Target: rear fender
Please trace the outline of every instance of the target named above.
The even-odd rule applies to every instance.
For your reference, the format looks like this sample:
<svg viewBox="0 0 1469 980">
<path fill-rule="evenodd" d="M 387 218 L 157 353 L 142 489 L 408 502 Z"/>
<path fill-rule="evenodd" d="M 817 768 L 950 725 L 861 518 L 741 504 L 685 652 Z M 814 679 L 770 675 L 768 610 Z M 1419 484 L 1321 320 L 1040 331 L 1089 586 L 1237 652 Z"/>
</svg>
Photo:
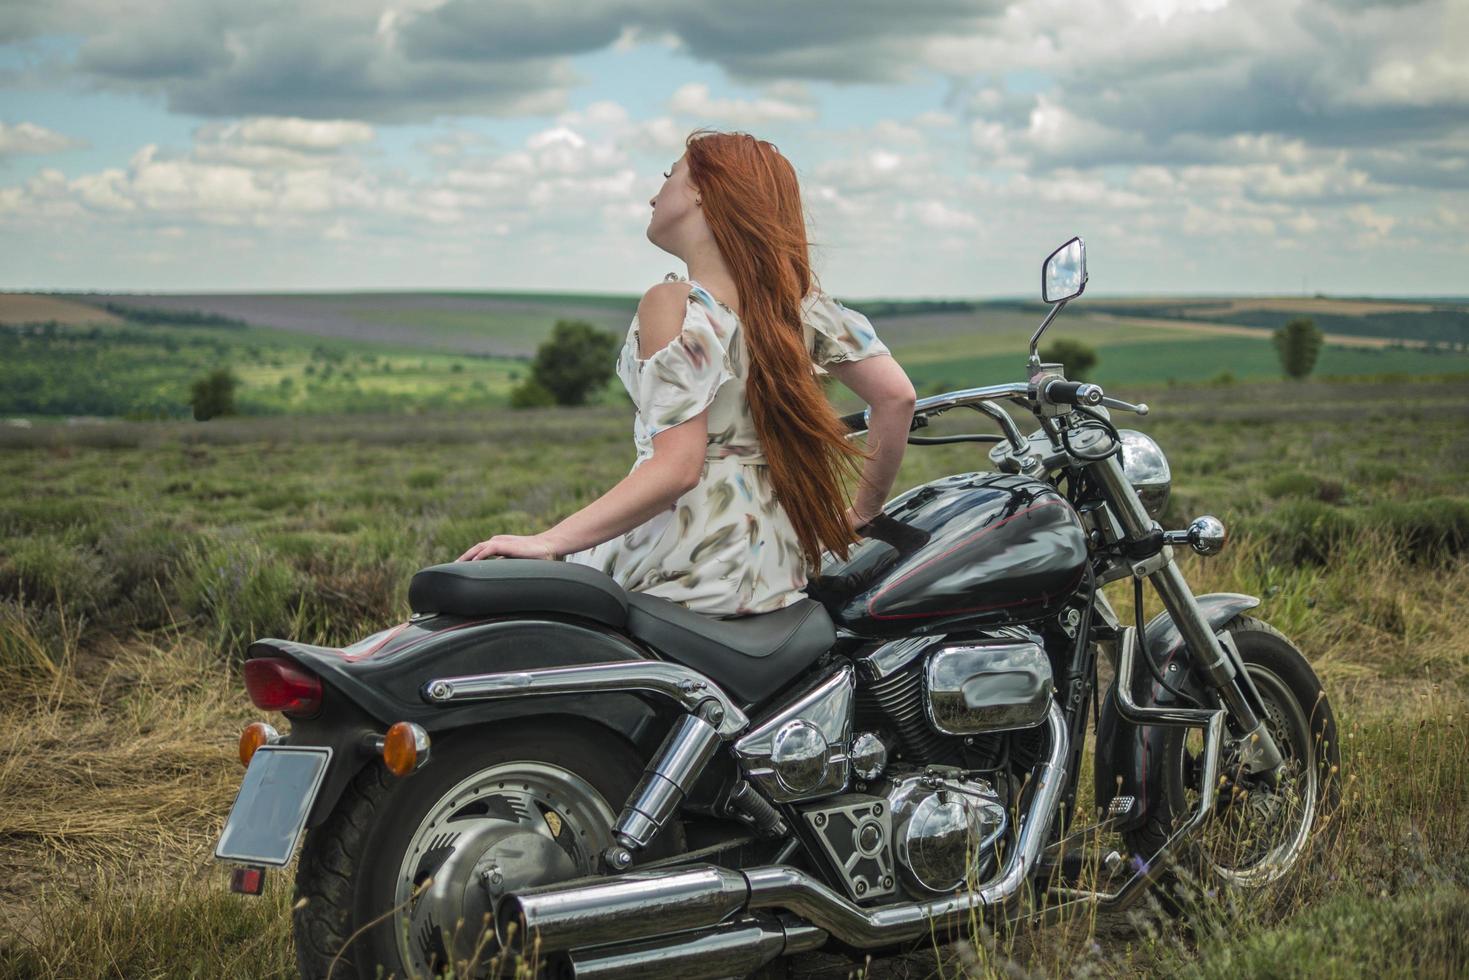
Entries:
<svg viewBox="0 0 1469 980">
<path fill-rule="evenodd" d="M 606 692 L 593 695 L 564 695 L 434 706 L 420 697 L 425 682 L 437 677 L 655 658 L 632 641 L 603 625 L 577 619 L 506 617 L 476 620 L 444 615 L 415 619 L 341 649 L 274 639 L 260 639 L 250 646 L 247 657 L 280 656 L 294 661 L 323 680 L 323 705 L 316 718 L 293 720 L 287 744 L 332 745 L 333 760 L 307 824 L 315 827 L 329 815 L 346 785 L 374 756 L 371 740 L 397 721 L 415 722 L 433 736 L 519 718 L 564 715 L 598 724 L 626 740 L 645 757 L 650 756 L 666 733 L 668 708 L 634 693 Z"/>
<path fill-rule="evenodd" d="M 1148 788 L 1160 786 L 1161 768 L 1166 762 L 1164 743 L 1170 729 L 1156 726 L 1136 726 L 1121 719 L 1117 710 L 1115 690 L 1110 687 L 1101 707 L 1097 736 L 1094 785 L 1096 805 L 1104 812 L 1116 796 L 1132 796 L 1137 802 L 1129 819 L 1116 824 L 1117 829 L 1131 829 L 1142 824 L 1155 801 Z M 1170 684 L 1204 704 L 1214 703 L 1210 692 L 1206 692 L 1190 669 L 1169 670 L 1169 666 L 1184 653 L 1184 640 L 1169 614 L 1165 611 L 1154 617 L 1144 628 L 1142 655 L 1150 657 Z M 1197 602 L 1207 622 L 1216 632 L 1235 616 L 1260 604 L 1259 598 L 1243 594 L 1221 593 L 1197 596 Z M 1148 677 L 1146 685 L 1134 685 L 1135 700 L 1142 706 L 1185 706 L 1180 700 Z"/>
</svg>

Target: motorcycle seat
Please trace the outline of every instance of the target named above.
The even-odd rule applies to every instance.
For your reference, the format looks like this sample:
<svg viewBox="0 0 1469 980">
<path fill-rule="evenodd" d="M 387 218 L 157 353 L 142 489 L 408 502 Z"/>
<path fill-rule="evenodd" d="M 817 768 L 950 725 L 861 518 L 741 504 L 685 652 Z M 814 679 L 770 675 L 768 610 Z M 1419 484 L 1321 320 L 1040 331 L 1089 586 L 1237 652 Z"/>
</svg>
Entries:
<svg viewBox="0 0 1469 980">
<path fill-rule="evenodd" d="M 616 581 L 600 570 L 584 564 L 537 559 L 497 558 L 485 560 L 443 563 L 422 569 L 413 576 L 409 588 L 409 606 L 415 613 L 436 613 L 473 617 L 530 612 L 566 612 L 622 629 L 627 621 L 627 594 Z"/>
<path fill-rule="evenodd" d="M 692 611 L 678 602 L 643 593 L 627 592 L 627 630 L 633 636 L 647 643 L 669 659 L 706 675 L 746 707 L 765 701 L 818 659 L 835 643 L 835 627 L 823 603 L 806 597 L 779 610 L 723 619 Z"/>
<path fill-rule="evenodd" d="M 409 602 L 413 612 L 478 617 L 535 612 L 570 613 L 619 629 L 651 646 L 664 657 L 705 674 L 746 707 L 760 703 L 786 685 L 835 643 L 835 628 L 823 603 L 807 597 L 776 611 L 723 619 L 690 610 L 680 603 L 644 593 L 627 591 L 602 571 L 583 564 L 534 559 L 497 558 L 490 560 L 442 563 L 419 570 L 410 581 Z"/>
</svg>

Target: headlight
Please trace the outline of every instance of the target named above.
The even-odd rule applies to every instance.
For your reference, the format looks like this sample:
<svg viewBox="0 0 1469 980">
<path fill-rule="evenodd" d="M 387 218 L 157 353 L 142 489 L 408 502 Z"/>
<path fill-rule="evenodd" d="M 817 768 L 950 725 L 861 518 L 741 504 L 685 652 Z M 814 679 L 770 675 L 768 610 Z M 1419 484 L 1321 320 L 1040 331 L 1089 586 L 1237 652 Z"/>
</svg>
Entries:
<svg viewBox="0 0 1469 980">
<path fill-rule="evenodd" d="M 1168 501 L 1171 485 L 1171 473 L 1165 456 L 1156 442 L 1146 435 L 1136 430 L 1123 429 L 1118 431 L 1122 441 L 1122 462 L 1125 475 L 1138 494 L 1148 514 L 1155 519 L 1160 519 Z"/>
</svg>

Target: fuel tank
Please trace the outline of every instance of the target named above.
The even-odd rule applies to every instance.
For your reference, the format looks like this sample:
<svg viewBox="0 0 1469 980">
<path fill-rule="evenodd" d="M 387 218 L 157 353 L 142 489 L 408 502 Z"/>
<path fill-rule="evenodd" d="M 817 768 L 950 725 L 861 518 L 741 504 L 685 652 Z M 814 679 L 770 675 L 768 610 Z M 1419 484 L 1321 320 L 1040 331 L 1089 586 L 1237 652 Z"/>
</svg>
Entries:
<svg viewBox="0 0 1469 980">
<path fill-rule="evenodd" d="M 1088 540 L 1080 519 L 1068 501 L 1050 485 L 1021 476 L 979 472 L 950 476 L 912 489 L 888 503 L 843 562 L 827 552 L 820 574 L 811 578 L 805 591 L 824 604 L 837 624 L 858 635 L 877 637 L 903 636 L 970 625 L 978 627 L 1024 623 L 1054 615 L 1084 581 Z"/>
</svg>

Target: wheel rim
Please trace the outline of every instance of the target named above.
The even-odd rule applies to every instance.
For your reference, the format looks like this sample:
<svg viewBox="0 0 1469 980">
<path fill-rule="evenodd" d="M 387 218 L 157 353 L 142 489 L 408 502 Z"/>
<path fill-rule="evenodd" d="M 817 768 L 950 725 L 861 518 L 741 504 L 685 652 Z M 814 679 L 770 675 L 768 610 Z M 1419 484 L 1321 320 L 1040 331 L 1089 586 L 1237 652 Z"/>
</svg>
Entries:
<svg viewBox="0 0 1469 980">
<path fill-rule="evenodd" d="M 516 760 L 489 767 L 465 778 L 434 802 L 413 835 L 399 865 L 394 894 L 395 931 L 401 962 L 415 974 L 429 975 L 448 966 L 482 968 L 498 951 L 493 925 L 498 898 L 512 891 L 593 873 L 596 856 L 610 843 L 615 814 L 597 790 L 576 773 L 548 763 Z"/>
<path fill-rule="evenodd" d="M 1213 815 L 1196 836 L 1194 848 L 1215 877 L 1234 886 L 1257 887 L 1276 880 L 1290 870 L 1304 848 L 1314 821 L 1320 793 L 1320 778 L 1308 717 L 1287 684 L 1275 672 L 1251 663 L 1246 666 L 1263 702 L 1265 725 L 1282 753 L 1283 761 L 1278 785 L 1273 788 L 1242 777 L 1240 743 L 1227 747 L 1219 769 L 1225 778 Z M 1192 752 L 1185 744 L 1184 771 L 1190 810 L 1197 805 L 1197 774 L 1202 768 L 1202 745 Z"/>
</svg>

